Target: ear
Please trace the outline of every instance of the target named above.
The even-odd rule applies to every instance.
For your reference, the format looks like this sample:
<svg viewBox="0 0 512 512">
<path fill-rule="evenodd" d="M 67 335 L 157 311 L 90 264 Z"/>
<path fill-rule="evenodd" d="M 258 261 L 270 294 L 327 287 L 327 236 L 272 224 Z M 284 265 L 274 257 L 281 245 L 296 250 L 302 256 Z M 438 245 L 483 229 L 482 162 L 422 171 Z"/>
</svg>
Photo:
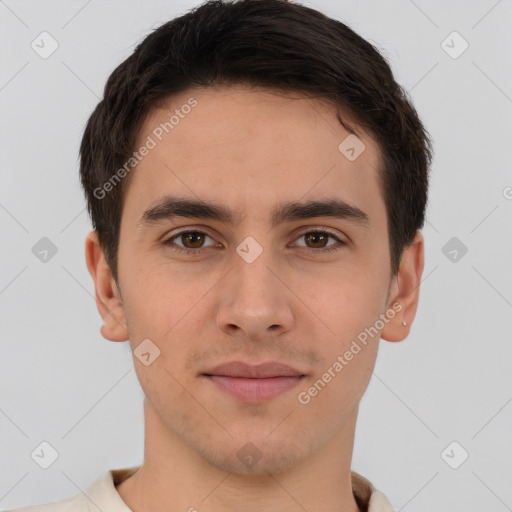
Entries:
<svg viewBox="0 0 512 512">
<path fill-rule="evenodd" d="M 389 295 L 386 311 L 393 310 L 397 313 L 385 326 L 381 332 L 381 338 L 387 341 L 402 341 L 409 335 L 410 328 L 416 314 L 419 298 L 421 278 L 424 267 L 424 239 L 421 232 L 417 231 L 414 239 L 411 245 L 405 248 L 401 260 L 398 275 L 393 279 L 393 283 Z M 407 325 L 402 325 L 404 320 Z"/>
<path fill-rule="evenodd" d="M 111 341 L 127 341 L 129 338 L 121 296 L 99 243 L 97 232 L 93 230 L 87 235 L 85 243 L 85 253 L 87 266 L 95 285 L 95 296 L 97 308 L 103 320 L 103 324 L 100 330 L 103 337 Z"/>
</svg>

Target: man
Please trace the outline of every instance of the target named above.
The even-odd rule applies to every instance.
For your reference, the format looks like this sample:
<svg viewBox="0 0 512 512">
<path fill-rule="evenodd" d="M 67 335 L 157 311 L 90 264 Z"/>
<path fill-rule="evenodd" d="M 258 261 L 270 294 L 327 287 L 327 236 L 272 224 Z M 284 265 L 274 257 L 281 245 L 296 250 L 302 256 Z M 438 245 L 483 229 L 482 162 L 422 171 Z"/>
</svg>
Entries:
<svg viewBox="0 0 512 512">
<path fill-rule="evenodd" d="M 142 512 L 299 511 L 380 512 L 393 510 L 387 498 L 351 467 L 358 406 L 371 377 L 380 338 L 391 342 L 406 339 L 417 309 L 424 254 L 423 227 L 432 154 L 431 141 L 416 112 L 379 52 L 345 25 L 307 7 L 282 0 L 243 0 L 236 2 L 211 1 L 153 31 L 109 77 L 103 98 L 89 119 L 82 142 L 80 172 L 94 229 L 86 238 L 86 259 L 95 287 L 98 309 L 103 319 L 102 335 L 110 341 L 129 341 L 137 374 L 144 392 L 145 448 L 142 466 L 106 471 L 82 495 L 22 511 L 127 511 Z"/>
</svg>

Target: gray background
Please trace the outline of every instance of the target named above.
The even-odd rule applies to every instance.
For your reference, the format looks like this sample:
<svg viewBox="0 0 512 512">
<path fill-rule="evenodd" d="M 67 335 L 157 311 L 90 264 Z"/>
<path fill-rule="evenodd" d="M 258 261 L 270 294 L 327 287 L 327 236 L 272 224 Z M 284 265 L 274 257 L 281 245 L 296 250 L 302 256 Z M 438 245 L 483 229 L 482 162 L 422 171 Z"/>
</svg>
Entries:
<svg viewBox="0 0 512 512">
<path fill-rule="evenodd" d="M 381 342 L 374 376 L 361 405 L 352 466 L 386 494 L 397 511 L 454 510 L 498 512 L 512 509 L 512 351 L 510 322 L 512 315 L 511 231 L 512 205 L 511 140 L 512 102 L 512 0 L 450 1 L 348 1 L 318 0 L 305 3 L 343 21 L 379 48 L 389 60 L 397 78 L 408 90 L 436 145 L 427 223 L 423 231 L 426 239 L 426 261 L 419 308 L 410 336 L 402 343 Z M 0 224 L 2 232 L 0 278 L 1 348 L 0 369 L 0 507 L 4 509 L 65 498 L 84 490 L 104 470 L 141 463 L 143 452 L 142 396 L 127 344 L 107 342 L 99 333 L 101 322 L 93 297 L 93 285 L 84 262 L 84 238 L 90 227 L 78 178 L 77 151 L 84 124 L 100 98 L 108 75 L 152 28 L 198 4 L 194 1 L 0 1 L 1 64 L 0 68 L 1 142 Z M 30 454 L 45 440 L 58 451 L 58 459 L 46 471 L 36 464 Z M 45 60 L 30 47 L 43 30 L 49 32 L 60 46 Z M 31 250 L 45 236 L 55 244 L 58 252 L 43 262 Z M 444 50 L 459 53 L 463 41 L 449 36 L 455 30 L 470 44 L 466 51 L 455 59 Z M 465 449 L 470 456 L 456 469 L 451 468 L 462 461 Z M 469 250 L 462 257 L 461 243 Z"/>
</svg>

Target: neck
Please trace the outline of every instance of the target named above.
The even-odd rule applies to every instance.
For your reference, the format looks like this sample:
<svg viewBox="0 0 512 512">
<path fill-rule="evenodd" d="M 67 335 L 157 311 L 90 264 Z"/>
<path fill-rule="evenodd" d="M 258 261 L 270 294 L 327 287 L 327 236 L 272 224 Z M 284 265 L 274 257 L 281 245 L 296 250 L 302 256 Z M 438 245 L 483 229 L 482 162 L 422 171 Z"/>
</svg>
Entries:
<svg viewBox="0 0 512 512">
<path fill-rule="evenodd" d="M 299 460 L 284 471 L 253 474 L 229 472 L 208 462 L 191 446 L 167 429 L 146 399 L 144 403 L 145 431 L 144 463 L 135 474 L 117 486 L 117 490 L 123 500 L 133 512 L 227 512 L 243 510 L 249 512 L 258 512 L 269 509 L 287 512 L 301 512 L 305 510 L 351 512 L 360 512 L 353 495 L 351 481 L 351 462 L 357 412 L 357 407 L 340 428 L 328 441 L 312 450 L 310 456 Z"/>
</svg>

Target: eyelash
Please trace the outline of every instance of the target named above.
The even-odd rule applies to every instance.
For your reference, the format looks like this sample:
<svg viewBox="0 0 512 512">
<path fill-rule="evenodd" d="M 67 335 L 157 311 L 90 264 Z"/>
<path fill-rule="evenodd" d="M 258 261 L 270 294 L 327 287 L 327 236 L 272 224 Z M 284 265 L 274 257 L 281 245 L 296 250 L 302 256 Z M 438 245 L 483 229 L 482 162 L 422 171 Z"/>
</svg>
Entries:
<svg viewBox="0 0 512 512">
<path fill-rule="evenodd" d="M 174 251 L 186 254 L 199 255 L 203 253 L 203 251 L 210 248 L 204 248 L 192 249 L 179 247 L 173 244 L 173 240 L 185 234 L 196 233 L 203 234 L 212 238 L 208 233 L 199 230 L 187 229 L 174 234 L 169 238 L 163 241 L 162 243 Z M 324 248 L 317 249 L 309 247 L 301 247 L 304 249 L 315 252 L 328 253 L 342 249 L 347 243 L 338 238 L 338 237 L 329 231 L 323 228 L 319 228 L 306 231 L 298 235 L 297 239 L 309 234 L 315 234 L 319 233 L 328 235 L 337 241 L 339 245 L 334 245 Z"/>
</svg>

